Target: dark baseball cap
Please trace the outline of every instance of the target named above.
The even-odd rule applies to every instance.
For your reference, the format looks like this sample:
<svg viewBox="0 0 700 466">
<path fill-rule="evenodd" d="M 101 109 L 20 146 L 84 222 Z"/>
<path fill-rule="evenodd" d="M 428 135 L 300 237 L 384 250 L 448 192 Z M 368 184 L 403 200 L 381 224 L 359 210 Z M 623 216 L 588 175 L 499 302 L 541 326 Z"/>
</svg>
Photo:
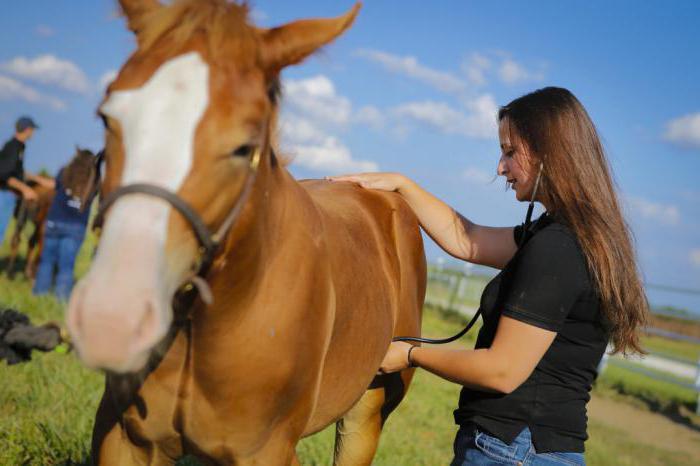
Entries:
<svg viewBox="0 0 700 466">
<path fill-rule="evenodd" d="M 17 132 L 21 132 L 28 128 L 33 128 L 38 129 L 39 127 L 33 120 L 33 119 L 27 116 L 21 116 L 16 122 L 15 127 Z"/>
</svg>

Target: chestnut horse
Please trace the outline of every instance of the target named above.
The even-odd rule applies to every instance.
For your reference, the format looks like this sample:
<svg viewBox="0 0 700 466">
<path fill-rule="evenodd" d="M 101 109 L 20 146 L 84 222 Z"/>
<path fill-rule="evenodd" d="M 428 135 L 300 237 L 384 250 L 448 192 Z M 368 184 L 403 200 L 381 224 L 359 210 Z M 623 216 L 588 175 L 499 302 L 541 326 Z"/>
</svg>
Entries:
<svg viewBox="0 0 700 466">
<path fill-rule="evenodd" d="M 28 201 L 19 196 L 16 205 L 14 213 L 15 222 L 13 232 L 10 238 L 10 250 L 7 261 L 6 272 L 10 279 L 14 278 L 17 259 L 19 252 L 23 232 L 28 222 L 32 223 L 34 227 L 32 234 L 28 240 L 25 265 L 23 273 L 27 279 L 34 279 L 43 245 L 45 223 L 51 203 L 55 194 L 54 189 L 30 182 L 30 187 L 37 193 L 37 200 Z"/>
<path fill-rule="evenodd" d="M 222 0 L 177 0 L 166 6 L 155 0 L 120 0 L 138 46 L 107 91 L 100 112 L 106 126 L 103 228 L 94 262 L 71 296 L 67 320 L 76 349 L 86 365 L 107 370 L 107 381 L 93 431 L 93 462 L 106 465 L 171 464 L 183 454 L 193 454 L 207 464 L 268 465 L 298 464 L 294 447 L 300 439 L 336 422 L 335 464 L 349 465 L 371 464 L 385 419 L 404 396 L 414 371 L 375 376 L 393 335 L 419 334 L 426 279 L 425 257 L 417 219 L 400 195 L 364 190 L 352 184 L 295 180 L 273 153 L 280 70 L 297 63 L 344 32 L 352 24 L 360 5 L 338 18 L 299 21 L 271 29 L 258 29 L 247 23 L 247 7 Z M 192 296 L 191 279 L 202 293 L 190 304 L 184 296 Z"/>
</svg>

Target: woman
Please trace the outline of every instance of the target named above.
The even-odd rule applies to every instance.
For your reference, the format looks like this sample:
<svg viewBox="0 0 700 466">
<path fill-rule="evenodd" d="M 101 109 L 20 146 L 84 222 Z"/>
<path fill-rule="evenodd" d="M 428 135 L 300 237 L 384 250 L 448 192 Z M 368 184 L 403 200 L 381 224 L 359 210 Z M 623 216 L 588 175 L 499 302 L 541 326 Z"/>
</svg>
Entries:
<svg viewBox="0 0 700 466">
<path fill-rule="evenodd" d="M 637 270 L 629 232 L 621 214 L 605 154 L 595 128 L 581 103 L 567 89 L 548 87 L 519 98 L 501 108 L 498 115 L 501 152 L 497 173 L 505 177 L 519 201 L 539 201 L 547 211 L 535 221 L 513 228 L 484 227 L 473 223 L 402 175 L 387 173 L 360 174 L 332 178 L 332 181 L 352 181 L 366 188 L 399 192 L 412 207 L 425 231 L 448 253 L 460 259 L 502 270 L 486 287 L 480 300 L 483 323 L 474 350 L 456 350 L 439 347 L 415 347 L 403 342 L 393 342 L 379 370 L 392 373 L 414 365 L 463 386 L 455 418 L 460 427 L 455 440 L 453 465 L 510 464 L 585 464 L 583 455 L 586 432 L 586 405 L 599 362 L 610 340 L 615 352 L 642 353 L 637 330 L 644 324 L 648 308 Z"/>
<path fill-rule="evenodd" d="M 61 300 L 68 300 L 74 283 L 74 266 L 76 257 L 84 238 L 92 201 L 96 192 L 95 185 L 97 179 L 96 158 L 91 151 L 76 148 L 76 153 L 68 165 L 61 169 L 56 177 L 56 193 L 49 210 L 45 228 L 43 248 L 33 290 L 34 295 L 49 293 L 56 269 L 54 294 Z"/>
</svg>

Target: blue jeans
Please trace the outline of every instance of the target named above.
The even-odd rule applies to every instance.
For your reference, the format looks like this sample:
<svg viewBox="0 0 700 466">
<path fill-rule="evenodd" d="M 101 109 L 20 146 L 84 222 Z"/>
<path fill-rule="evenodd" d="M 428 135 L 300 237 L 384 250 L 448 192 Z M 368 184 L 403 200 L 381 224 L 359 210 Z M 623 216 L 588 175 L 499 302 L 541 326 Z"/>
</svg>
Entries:
<svg viewBox="0 0 700 466">
<path fill-rule="evenodd" d="M 475 428 L 460 427 L 454 442 L 454 458 L 450 466 L 475 466 L 508 465 L 537 466 L 552 466 L 556 465 L 573 466 L 585 466 L 585 461 L 583 453 L 564 452 L 557 452 L 537 453 L 532 443 L 530 430 L 526 427 L 509 446 L 497 438 Z"/>
<path fill-rule="evenodd" d="M 45 229 L 44 242 L 33 290 L 34 295 L 40 295 L 50 292 L 55 269 L 56 271 L 54 293 L 60 300 L 68 300 L 74 284 L 74 266 L 76 257 L 84 238 L 85 226 L 60 223 L 48 221 Z"/>
<path fill-rule="evenodd" d="M 13 213 L 16 201 L 16 195 L 11 191 L 0 189 L 0 246 L 2 245 L 6 231 Z"/>
</svg>

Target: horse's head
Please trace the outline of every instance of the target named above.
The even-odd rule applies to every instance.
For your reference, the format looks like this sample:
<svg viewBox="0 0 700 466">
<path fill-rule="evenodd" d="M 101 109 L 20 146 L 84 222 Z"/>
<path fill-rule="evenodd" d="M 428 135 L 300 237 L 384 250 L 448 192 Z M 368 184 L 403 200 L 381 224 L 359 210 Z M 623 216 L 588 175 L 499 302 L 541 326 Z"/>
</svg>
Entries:
<svg viewBox="0 0 700 466">
<path fill-rule="evenodd" d="M 352 22 L 360 5 L 340 18 L 299 21 L 271 29 L 259 29 L 247 24 L 246 7 L 221 0 L 181 0 L 164 7 L 155 0 L 120 0 L 130 29 L 136 33 L 138 48 L 121 69 L 98 111 L 106 124 L 105 177 L 101 194 L 109 200 L 98 250 L 90 270 L 73 291 L 68 311 L 68 326 L 79 353 L 86 364 L 119 372 L 138 371 L 146 362 L 151 350 L 166 334 L 173 320 L 171 304 L 174 293 L 188 281 L 201 259 L 201 245 L 190 222 L 168 200 L 141 192 L 113 197 L 120 187 L 146 184 L 166 190 L 188 204 L 211 233 L 218 230 L 241 199 L 251 175 L 253 158 L 262 154 L 261 168 L 269 156 L 270 127 L 274 121 L 276 92 L 281 68 L 298 62 L 342 33 Z"/>
</svg>

